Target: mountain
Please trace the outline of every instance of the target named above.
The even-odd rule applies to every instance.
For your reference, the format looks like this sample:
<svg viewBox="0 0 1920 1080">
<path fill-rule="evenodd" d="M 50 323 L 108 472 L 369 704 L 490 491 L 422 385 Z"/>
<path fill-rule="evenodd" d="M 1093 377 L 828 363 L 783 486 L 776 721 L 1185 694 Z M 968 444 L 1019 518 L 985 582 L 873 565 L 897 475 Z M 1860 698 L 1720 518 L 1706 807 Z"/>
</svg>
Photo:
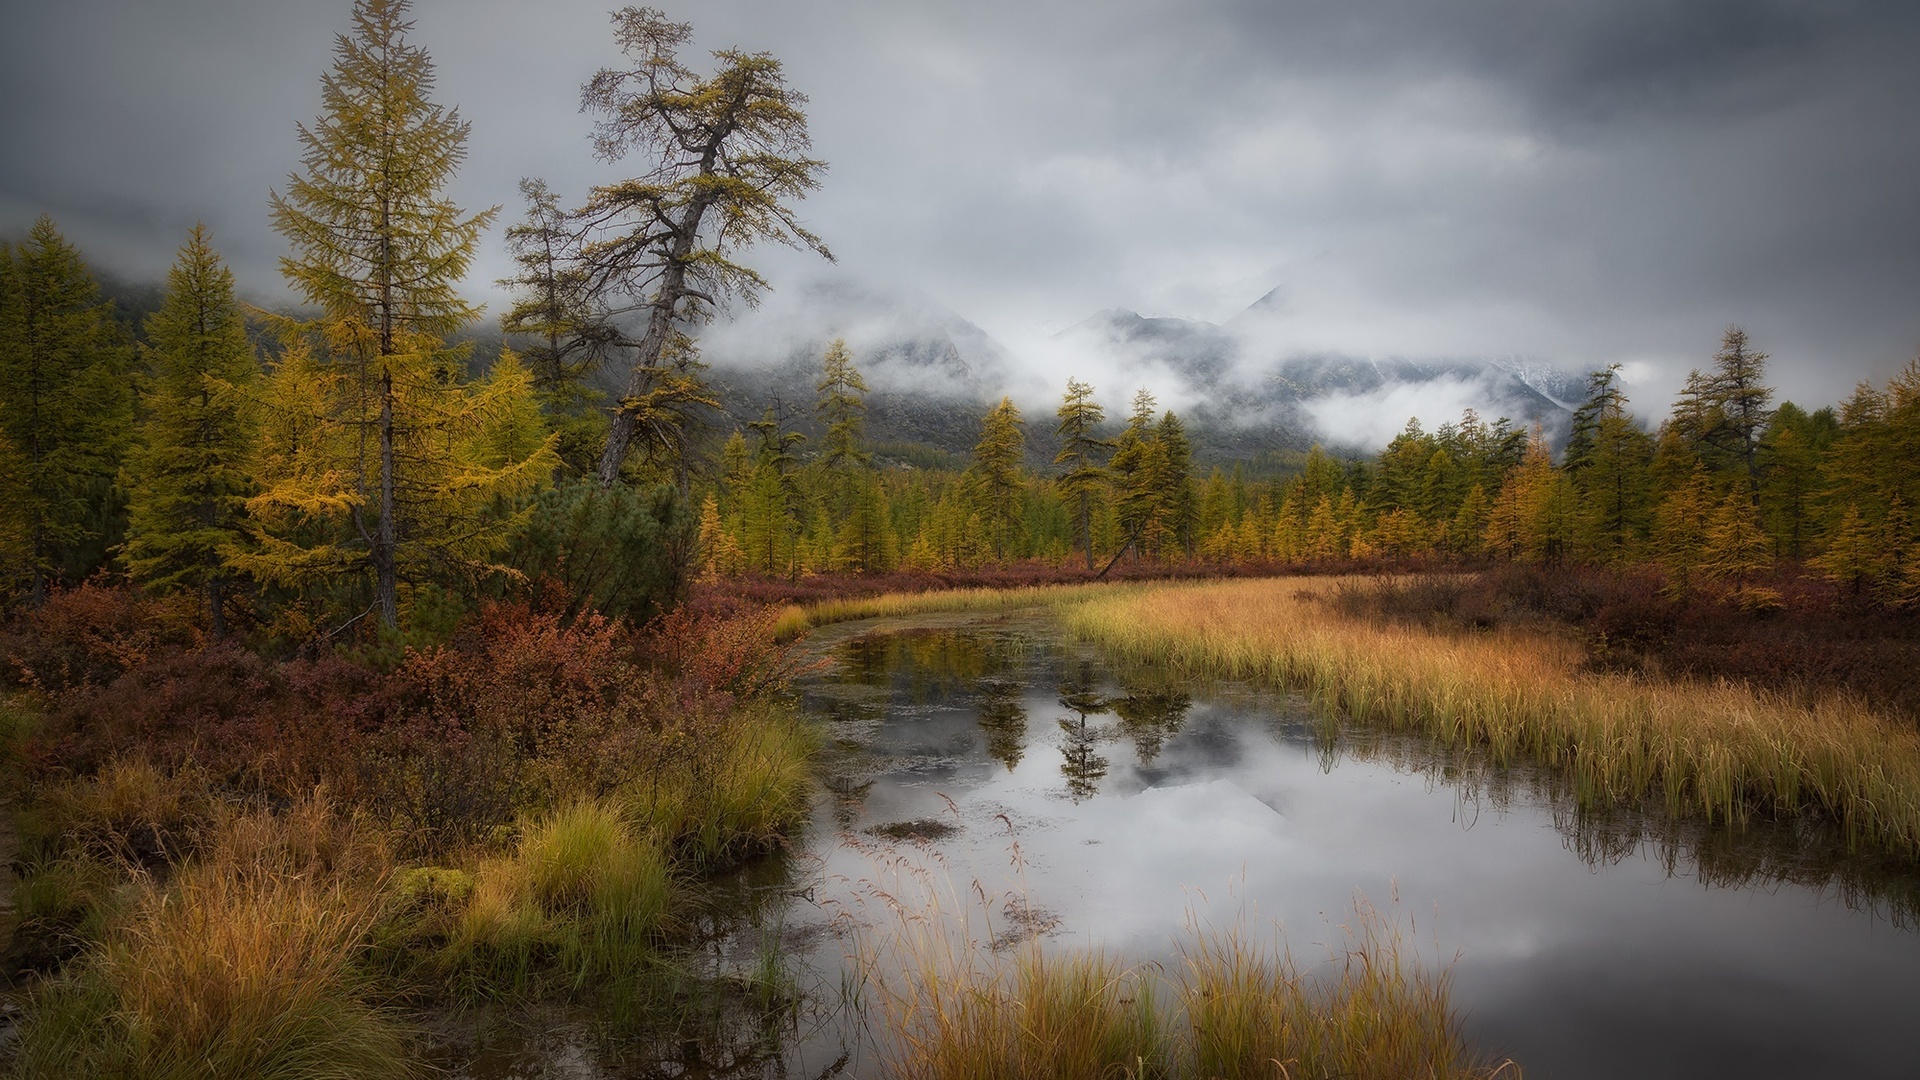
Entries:
<svg viewBox="0 0 1920 1080">
<path fill-rule="evenodd" d="M 793 428 L 815 437 L 820 433 L 811 413 L 823 354 L 831 340 L 844 337 L 869 388 L 867 438 L 875 444 L 916 444 L 959 455 L 971 449 L 985 405 L 1003 392 L 1013 359 L 981 328 L 918 293 L 890 291 L 844 279 L 819 279 L 770 296 L 766 304 L 709 327 L 700 337 L 700 347 L 726 414 L 722 425 L 739 426 L 760 418 L 765 407 L 776 403 Z"/>
<path fill-rule="evenodd" d="M 1540 423 L 1554 441 L 1563 440 L 1572 410 L 1584 396 L 1584 381 L 1543 364 L 1504 360 L 1369 358 L 1332 353 L 1296 353 L 1273 344 L 1275 324 L 1285 317 L 1284 301 L 1275 289 L 1224 325 L 1165 317 L 1148 317 L 1118 308 L 1102 311 L 1057 335 L 1077 354 L 1103 356 L 1113 370 L 1151 385 L 1173 385 L 1167 396 L 1194 429 L 1196 448 L 1210 458 L 1239 458 L 1274 449 L 1303 449 L 1317 440 L 1355 453 L 1377 448 L 1418 414 L 1432 427 L 1473 407 L 1489 420 L 1504 416 L 1520 423 Z"/>
<path fill-rule="evenodd" d="M 1537 362 L 1464 358 L 1376 358 L 1291 351 L 1285 347 L 1286 298 L 1276 289 L 1223 324 L 1148 315 L 1118 308 L 1103 310 L 1052 336 L 1033 356 L 1016 358 L 983 329 L 922 294 L 829 277 L 790 287 L 704 331 L 699 343 L 726 412 L 718 424 L 725 431 L 757 419 L 775 401 L 796 429 L 817 437 L 812 410 L 821 356 L 831 340 L 844 336 L 869 386 L 868 436 L 890 456 L 900 459 L 908 443 L 957 456 L 970 450 L 986 406 L 1005 392 L 1044 385 L 1055 396 L 1070 372 L 1095 383 L 1113 421 L 1124 419 L 1133 387 L 1146 386 L 1186 421 L 1200 461 L 1248 460 L 1278 451 L 1302 451 L 1317 441 L 1354 454 L 1376 450 L 1416 414 L 1431 428 L 1473 407 L 1485 417 L 1542 424 L 1552 440 L 1562 440 L 1573 408 L 1583 396 L 1584 380 Z M 1043 464 L 1052 455 L 1051 416 L 1057 397 L 1019 402 L 1028 413 L 1032 463 Z"/>
</svg>

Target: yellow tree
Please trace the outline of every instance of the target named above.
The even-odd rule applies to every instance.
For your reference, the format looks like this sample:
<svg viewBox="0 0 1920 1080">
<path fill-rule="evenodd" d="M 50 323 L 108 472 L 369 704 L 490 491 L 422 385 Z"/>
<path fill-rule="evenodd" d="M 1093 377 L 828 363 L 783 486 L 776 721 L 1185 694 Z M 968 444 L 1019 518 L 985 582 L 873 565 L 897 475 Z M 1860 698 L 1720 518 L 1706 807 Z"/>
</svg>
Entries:
<svg viewBox="0 0 1920 1080">
<path fill-rule="evenodd" d="M 1668 579 L 1667 590 L 1682 597 L 1690 592 L 1706 558 L 1708 537 L 1707 525 L 1715 505 L 1710 478 L 1704 463 L 1696 462 L 1688 480 L 1676 488 L 1656 507 L 1653 525 L 1652 544 Z"/>
<path fill-rule="evenodd" d="M 1021 495 L 1024 488 L 1023 460 L 1025 449 L 1024 422 L 1010 398 L 1003 397 L 984 417 L 967 477 L 971 500 L 986 531 L 985 538 L 995 558 L 1005 560 L 1016 553 L 1021 540 Z"/>
<path fill-rule="evenodd" d="M 34 604 L 44 601 L 51 583 L 83 577 L 105 561 L 118 529 L 114 484 L 132 420 L 132 391 L 127 375 L 127 351 L 112 316 L 78 250 L 42 215 L 18 245 L 0 244 L 0 439 L 10 446 L 0 487 L 0 513 L 24 534 L 24 566 L 18 563 Z"/>
<path fill-rule="evenodd" d="M 1773 563 L 1770 539 L 1758 520 L 1753 498 L 1743 485 L 1735 485 L 1714 511 L 1706 530 L 1701 568 L 1706 577 L 1718 580 L 1730 580 L 1737 590 L 1750 578 L 1769 569 Z"/>
<path fill-rule="evenodd" d="M 313 126 L 299 126 L 303 171 L 290 176 L 286 195 L 272 195 L 273 223 L 293 247 L 281 268 L 296 290 L 322 314 L 314 321 L 282 326 L 287 335 L 305 337 L 315 352 L 292 350 L 285 377 L 324 384 L 311 445 L 284 457 L 300 468 L 267 476 L 259 505 L 269 523 L 298 519 L 302 527 L 275 535 L 255 561 L 268 578 L 303 578 L 311 571 L 371 577 L 372 605 L 384 627 L 397 626 L 401 584 L 485 561 L 504 545 L 516 517 L 498 510 L 535 486 L 554 467 L 550 444 L 544 440 L 518 460 L 499 460 L 496 425 L 525 426 L 531 389 L 524 367 L 504 359 L 484 387 L 470 387 L 462 377 L 466 357 L 444 341 L 478 314 L 456 289 L 495 210 L 467 215 L 445 191 L 465 156 L 469 124 L 429 99 L 434 71 L 426 53 L 408 42 L 407 0 L 355 0 L 352 33 L 336 38 L 334 69 L 322 77 L 322 111 Z M 310 531 L 328 513 L 345 518 L 328 536 Z"/>
</svg>

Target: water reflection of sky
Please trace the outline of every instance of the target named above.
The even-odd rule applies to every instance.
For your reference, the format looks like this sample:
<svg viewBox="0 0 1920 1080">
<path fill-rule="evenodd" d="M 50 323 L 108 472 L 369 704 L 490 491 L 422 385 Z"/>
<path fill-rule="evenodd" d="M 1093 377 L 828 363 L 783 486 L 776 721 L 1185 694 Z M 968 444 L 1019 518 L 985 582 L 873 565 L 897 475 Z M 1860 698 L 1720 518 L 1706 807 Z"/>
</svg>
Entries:
<svg viewBox="0 0 1920 1080">
<path fill-rule="evenodd" d="M 1920 1012 L 1920 935 L 1897 927 L 1871 904 L 1849 906 L 1807 883 L 1706 887 L 1683 861 L 1674 875 L 1646 844 L 1612 864 L 1576 858 L 1550 798 L 1527 791 L 1493 800 L 1376 756 L 1325 752 L 1303 704 L 1236 691 L 1189 691 L 1142 672 L 1119 677 L 1034 626 L 1020 630 L 923 632 L 872 638 L 841 650 L 842 663 L 806 690 L 837 742 L 838 827 L 815 830 L 817 901 L 872 875 L 874 839 L 838 840 L 884 823 L 936 818 L 960 828 L 911 858 L 935 850 L 961 892 L 976 878 L 988 893 L 1010 889 L 1059 919 L 1058 939 L 1109 945 L 1136 959 L 1163 959 L 1190 912 L 1223 924 L 1243 915 L 1261 927 L 1277 920 L 1297 958 L 1319 957 L 1358 894 L 1416 928 L 1421 954 L 1452 958 L 1456 1003 L 1476 1044 L 1520 1060 L 1530 1077 L 1915 1075 L 1913 1017 Z"/>
</svg>

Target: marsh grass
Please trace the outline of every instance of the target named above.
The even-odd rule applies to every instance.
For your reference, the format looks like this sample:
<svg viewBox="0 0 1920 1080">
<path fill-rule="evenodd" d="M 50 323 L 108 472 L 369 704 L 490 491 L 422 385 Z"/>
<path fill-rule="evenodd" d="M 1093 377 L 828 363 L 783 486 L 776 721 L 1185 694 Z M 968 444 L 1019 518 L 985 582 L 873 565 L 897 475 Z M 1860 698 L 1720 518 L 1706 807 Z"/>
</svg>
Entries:
<svg viewBox="0 0 1920 1080">
<path fill-rule="evenodd" d="M 370 1001 L 360 960 L 368 930 L 379 920 L 388 862 L 378 840 L 318 797 L 278 815 L 262 812 L 234 815 L 221 823 L 204 851 L 177 869 L 168 883 L 140 880 L 130 909 L 62 976 L 40 990 L 21 1037 L 17 1076 L 79 1076 L 324 1078 L 412 1076 L 412 1040 L 404 1027 Z"/>
<path fill-rule="evenodd" d="M 1182 968 L 1175 985 L 1183 1023 L 1189 1075 L 1226 1080 L 1276 1077 L 1393 1080 L 1408 1077 L 1475 1077 L 1520 1072 L 1511 1062 L 1492 1067 L 1474 1057 L 1460 1033 L 1449 1000 L 1448 974 L 1412 959 L 1404 936 L 1379 912 L 1360 900 L 1329 961 L 1303 972 L 1280 942 L 1260 944 L 1239 924 L 1220 931 L 1193 925 L 1180 945 Z"/>
<path fill-rule="evenodd" d="M 656 837 L 633 826 L 613 800 L 582 800 L 526 824 L 511 856 L 487 860 L 477 868 L 466 904 L 455 919 L 439 964 L 479 993 L 490 995 L 531 988 L 543 974 L 555 974 L 576 990 L 592 979 L 621 979 L 644 971 L 652 956 L 655 935 L 673 893 L 668 856 Z"/>
<path fill-rule="evenodd" d="M 787 641 L 817 627 L 859 619 L 953 612 L 994 612 L 1036 607 L 1053 607 L 1102 596 L 1129 595 L 1146 587 L 1128 584 L 1097 583 L 1029 586 L 1010 588 L 969 588 L 828 600 L 805 606 L 791 604 L 781 610 L 772 625 L 776 641 Z"/>
<path fill-rule="evenodd" d="M 815 749 L 813 732 L 789 710 L 762 707 L 747 710 L 705 735 L 700 746 L 691 748 L 680 768 L 656 770 L 621 787 L 616 796 L 634 826 L 650 832 L 694 868 L 705 869 L 770 850 L 805 819 L 811 788 L 811 760 Z"/>
<path fill-rule="evenodd" d="M 1920 731 L 1888 721 L 1851 698 L 1830 695 L 1809 704 L 1742 684 L 1660 681 L 1583 671 L 1584 653 L 1578 641 L 1534 628 L 1450 632 L 1343 615 L 1332 602 L 1343 581 L 1305 578 L 1169 587 L 1089 598 L 1066 609 L 1070 632 L 1133 659 L 1164 663 L 1191 675 L 1261 680 L 1302 689 L 1324 707 L 1360 722 L 1424 734 L 1445 745 L 1480 747 L 1499 765 L 1530 761 L 1563 770 L 1581 806 L 1657 801 L 1670 815 L 1741 824 L 1752 815 L 1813 811 L 1837 821 L 1848 843 L 1877 845 L 1910 857 L 1920 853 Z"/>
<path fill-rule="evenodd" d="M 949 917 L 939 906 L 896 905 L 896 933 L 860 946 L 861 998 L 869 1003 L 886 1075 L 908 1080 L 1103 1080 L 1114 1078 L 1221 1080 L 1332 1078 L 1462 1080 L 1521 1074 L 1513 1062 L 1490 1063 L 1475 1056 L 1459 1032 L 1445 970 L 1419 962 L 1399 927 L 1361 900 L 1326 962 L 1306 968 L 1298 966 L 1277 935 L 1261 943 L 1240 924 L 1221 931 L 1192 919 L 1175 943 L 1178 960 L 1171 971 L 1157 964 L 1130 965 L 1102 949 L 1057 949 L 1038 936 L 1004 949 L 972 913 Z"/>
</svg>

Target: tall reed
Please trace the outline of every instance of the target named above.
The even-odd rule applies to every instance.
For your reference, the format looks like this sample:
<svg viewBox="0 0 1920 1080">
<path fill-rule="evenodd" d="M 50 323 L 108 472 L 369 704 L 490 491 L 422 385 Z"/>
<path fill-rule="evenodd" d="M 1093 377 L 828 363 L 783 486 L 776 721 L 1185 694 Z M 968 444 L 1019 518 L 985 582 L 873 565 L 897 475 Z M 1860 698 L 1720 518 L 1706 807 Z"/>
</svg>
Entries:
<svg viewBox="0 0 1920 1080">
<path fill-rule="evenodd" d="M 1161 588 L 1091 598 L 1066 609 L 1071 632 L 1129 657 L 1166 663 L 1191 674 L 1255 679 L 1300 688 L 1322 705 L 1359 721 L 1427 734 L 1445 744 L 1483 747 L 1497 764 L 1531 761 L 1565 770 L 1579 799 L 1588 806 L 1656 798 L 1674 816 L 1697 814 L 1711 821 L 1743 822 L 1750 814 L 1812 810 L 1837 820 L 1851 843 L 1873 844 L 1907 855 L 1920 855 L 1920 732 L 1877 715 L 1856 701 L 1836 695 L 1808 705 L 1739 684 L 1667 682 L 1585 672 L 1579 643 L 1551 633 L 1508 628 L 1490 633 L 1451 633 L 1343 616 L 1326 601 L 1341 581 L 1323 578 L 1252 581 Z"/>
<path fill-rule="evenodd" d="M 625 784 L 616 795 L 629 820 L 699 868 L 770 850 L 806 817 L 811 786 L 812 732 L 790 709 L 755 705 L 729 717 L 724 724 L 706 732 L 672 767 L 656 769 Z"/>
</svg>

